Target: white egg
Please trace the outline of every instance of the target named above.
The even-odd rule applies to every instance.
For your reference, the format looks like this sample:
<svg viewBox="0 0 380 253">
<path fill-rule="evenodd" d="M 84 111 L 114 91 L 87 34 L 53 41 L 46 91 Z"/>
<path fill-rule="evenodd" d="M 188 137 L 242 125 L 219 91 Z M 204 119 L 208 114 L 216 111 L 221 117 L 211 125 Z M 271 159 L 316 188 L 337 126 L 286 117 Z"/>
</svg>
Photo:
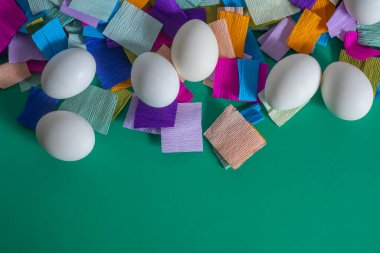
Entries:
<svg viewBox="0 0 380 253">
<path fill-rule="evenodd" d="M 350 120 L 348 121 L 358 120 L 364 117 L 370 110 L 372 106 L 374 98 L 373 90 L 370 82 L 366 75 L 361 70 L 350 64 L 343 62 L 336 62 L 329 65 L 323 74 L 321 90 L 323 99 L 328 109 L 338 117 L 344 120 Z"/>
<path fill-rule="evenodd" d="M 371 25 L 380 22 L 380 0 L 344 0 L 344 3 L 347 10 L 352 17 L 360 23 L 368 25 Z"/>
<path fill-rule="evenodd" d="M 41 146 L 52 156 L 60 160 L 67 161 L 75 161 L 85 158 L 92 150 L 95 143 L 95 134 L 90 124 L 83 118 L 71 112 L 63 111 L 55 111 L 47 114 L 39 120 L 36 129 L 36 136 Z"/>
<path fill-rule="evenodd" d="M 165 107 L 171 104 L 176 98 L 179 92 L 180 83 L 178 75 L 172 64 L 162 56 L 156 53 L 148 52 L 137 57 L 133 64 L 131 74 L 131 79 L 133 88 L 137 96 L 146 104 L 152 107 L 159 108 Z"/>
<path fill-rule="evenodd" d="M 203 81 L 212 74 L 217 64 L 219 54 L 218 43 L 214 33 L 207 24 L 199 20 L 191 20 L 184 24 L 179 30 L 174 38 L 171 50 L 173 63 L 179 75 L 188 81 L 195 82 Z"/>
<path fill-rule="evenodd" d="M 42 87 L 45 93 L 49 96 L 58 99 L 64 99 L 75 96 L 83 91 L 91 84 L 96 72 L 96 63 L 94 58 L 90 53 L 85 50 L 77 48 L 71 48 L 63 51 L 54 56 L 47 64 L 42 74 L 41 81 Z"/>
<path fill-rule="evenodd" d="M 318 89 L 321 79 L 322 71 L 318 62 L 311 56 L 303 54 L 294 54 L 283 59 L 274 66 L 268 77 L 265 88 L 265 97 L 269 105 L 273 108 L 280 111 L 293 109 L 306 103 L 314 96 Z"/>
</svg>

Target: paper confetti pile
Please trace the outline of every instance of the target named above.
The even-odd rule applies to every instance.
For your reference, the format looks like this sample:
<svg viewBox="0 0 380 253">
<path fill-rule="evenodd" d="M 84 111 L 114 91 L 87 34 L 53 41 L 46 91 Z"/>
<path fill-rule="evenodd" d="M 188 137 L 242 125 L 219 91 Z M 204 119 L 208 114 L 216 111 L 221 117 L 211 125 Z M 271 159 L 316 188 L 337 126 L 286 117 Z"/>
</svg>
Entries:
<svg viewBox="0 0 380 253">
<path fill-rule="evenodd" d="M 107 135 L 111 123 L 123 110 L 130 101 L 123 128 L 154 134 L 161 135 L 162 153 L 189 152 L 203 152 L 203 135 L 208 139 L 223 167 L 237 169 L 248 159 L 266 145 L 266 141 L 254 126 L 264 119 L 261 104 L 271 119 L 279 126 L 283 125 L 300 111 L 306 105 L 287 111 L 276 111 L 267 104 L 263 92 L 269 70 L 264 54 L 278 62 L 291 51 L 307 54 L 311 54 L 316 46 L 326 46 L 330 38 L 336 37 L 345 43 L 339 60 L 358 66 L 368 77 L 375 93 L 380 94 L 380 23 L 373 25 L 358 24 L 347 11 L 343 1 L 311 0 L 165 0 L 0 0 L 0 53 L 7 52 L 8 62 L 0 65 L 0 88 L 5 89 L 19 83 L 22 92 L 29 90 L 29 95 L 23 111 L 18 117 L 19 123 L 28 128 L 35 129 L 38 120 L 47 113 L 56 110 L 71 111 L 85 118 L 98 133 Z M 144 52 L 155 51 L 171 61 L 170 47 L 177 32 L 183 24 L 192 19 L 198 19 L 208 23 L 218 41 L 219 59 L 214 73 L 202 83 L 213 89 L 212 97 L 248 103 L 244 110 L 239 111 L 230 104 L 221 115 L 215 115 L 216 121 L 202 134 L 202 104 L 192 102 L 194 96 L 182 81 L 176 102 L 164 108 L 153 108 L 139 100 L 131 88 L 131 68 L 136 57 Z M 99 86 L 95 83 L 77 96 L 61 101 L 49 97 L 38 86 L 41 81 L 41 74 L 47 62 L 60 52 L 69 48 L 82 48 L 91 53 L 95 59 L 97 67 L 96 74 Z M 256 39 L 255 34 L 260 34 Z"/>
</svg>

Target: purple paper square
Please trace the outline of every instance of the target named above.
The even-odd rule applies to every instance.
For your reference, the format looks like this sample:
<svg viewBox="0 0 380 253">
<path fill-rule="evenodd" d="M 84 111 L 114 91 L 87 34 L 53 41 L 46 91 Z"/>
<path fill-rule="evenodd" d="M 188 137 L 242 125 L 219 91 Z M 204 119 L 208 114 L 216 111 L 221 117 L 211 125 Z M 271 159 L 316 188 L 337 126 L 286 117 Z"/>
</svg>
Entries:
<svg viewBox="0 0 380 253">
<path fill-rule="evenodd" d="M 154 128 L 173 127 L 175 122 L 178 103 L 178 101 L 176 100 L 168 106 L 161 108 L 155 108 L 148 105 L 139 100 L 137 105 L 134 123 L 134 128 Z"/>
<path fill-rule="evenodd" d="M 202 126 L 201 122 L 202 118 L 202 103 L 182 103 L 178 104 L 177 115 L 174 127 L 166 128 L 162 128 L 161 132 L 162 152 L 165 153 L 188 152 L 203 152 L 203 145 Z"/>
<path fill-rule="evenodd" d="M 34 60 L 45 61 L 46 59 L 42 53 L 35 44 L 31 36 L 25 34 L 19 33 L 18 33 L 13 36 L 8 48 L 9 62 L 11 63 L 15 63 L 26 62 L 30 60 Z"/>
</svg>

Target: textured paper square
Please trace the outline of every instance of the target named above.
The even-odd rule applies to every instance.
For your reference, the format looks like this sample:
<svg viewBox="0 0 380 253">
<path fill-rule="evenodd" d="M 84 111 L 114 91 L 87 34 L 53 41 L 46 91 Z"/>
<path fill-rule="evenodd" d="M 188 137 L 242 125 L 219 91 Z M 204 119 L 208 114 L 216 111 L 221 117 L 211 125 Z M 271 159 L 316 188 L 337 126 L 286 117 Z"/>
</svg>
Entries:
<svg viewBox="0 0 380 253">
<path fill-rule="evenodd" d="M 356 31 L 356 20 L 350 16 L 345 7 L 344 2 L 342 2 L 337 8 L 333 15 L 332 16 L 328 21 L 326 24 L 328 28 L 329 33 L 332 38 L 337 37 L 341 39 L 342 40 L 344 40 L 344 36 L 346 32 L 351 31 Z"/>
<path fill-rule="evenodd" d="M 197 7 L 202 3 L 202 0 L 176 0 L 176 1 L 182 9 L 189 9 Z"/>
<path fill-rule="evenodd" d="M 57 18 L 63 27 L 64 27 L 73 21 L 74 21 L 74 18 L 61 12 L 59 7 L 54 7 L 46 11 L 46 15 L 45 13 L 44 18 L 47 21 L 45 22 L 49 22 L 55 18 Z"/>
<path fill-rule="evenodd" d="M 194 93 L 193 95 L 190 90 L 181 82 L 180 83 L 180 89 L 177 97 L 177 101 L 180 103 L 187 103 L 191 102 L 194 97 Z"/>
<path fill-rule="evenodd" d="M 219 58 L 215 71 L 215 76 L 213 88 L 213 98 L 223 98 L 231 100 L 239 100 L 239 80 L 238 63 L 236 59 Z"/>
<path fill-rule="evenodd" d="M 28 0 L 29 5 L 31 10 L 34 15 L 39 13 L 40 12 L 51 8 L 55 6 L 53 2 L 49 0 Z"/>
<path fill-rule="evenodd" d="M 269 71 L 269 65 L 264 63 L 260 63 L 259 71 L 258 88 L 258 93 L 259 93 L 264 90 L 265 86 Z M 258 98 L 258 103 L 261 103 L 261 101 L 259 97 Z"/>
<path fill-rule="evenodd" d="M 16 33 L 18 30 L 27 20 L 26 16 L 16 3 L 14 0 L 0 0 L 0 54 L 4 50 L 9 43 L 11 39 Z"/>
<path fill-rule="evenodd" d="M 282 126 L 300 111 L 306 104 L 303 105 L 294 109 L 282 111 L 278 111 L 274 109 L 269 106 L 265 99 L 264 92 L 259 93 L 259 95 L 261 101 L 265 107 L 267 111 L 269 116 L 276 125 L 280 127 Z"/>
<path fill-rule="evenodd" d="M 113 18 L 111 20 L 104 31 L 103 34 L 134 53 L 138 55 L 151 50 L 156 39 L 163 25 L 158 21 L 143 11 L 128 2 L 124 2 Z"/>
<path fill-rule="evenodd" d="M 5 63 L 0 65 L 0 87 L 1 89 L 5 89 L 22 81 L 26 79 L 31 76 L 31 74 L 26 63 L 15 63 L 13 64 L 9 63 Z"/>
<path fill-rule="evenodd" d="M 161 30 L 153 46 L 151 51 L 157 51 L 163 46 L 171 47 L 174 40 L 169 37 Z"/>
<path fill-rule="evenodd" d="M 308 9 L 310 10 L 314 5 L 316 1 L 317 0 L 290 0 L 291 3 L 297 7 L 299 7 L 301 9 Z"/>
<path fill-rule="evenodd" d="M 287 45 L 299 53 L 310 54 L 313 50 L 318 40 L 325 29 L 321 19 L 318 15 L 306 9 L 301 16 L 290 35 L 287 41 Z"/>
<path fill-rule="evenodd" d="M 131 100 L 128 112 L 127 113 L 125 121 L 123 125 L 124 128 L 129 128 L 127 129 L 134 130 L 148 133 L 155 134 L 159 134 L 161 133 L 161 129 L 159 128 L 140 128 L 138 129 L 134 127 L 135 116 L 137 105 L 139 100 L 137 96 L 135 95 L 133 95 L 131 99 Z"/>
<path fill-rule="evenodd" d="M 370 47 L 360 45 L 358 42 L 358 33 L 356 32 L 347 32 L 345 35 L 344 46 L 347 53 L 349 55 L 359 60 L 365 60 L 372 57 L 379 56 L 380 56 L 380 51 Z"/>
<path fill-rule="evenodd" d="M 259 123 L 264 120 L 264 118 L 261 112 L 261 108 L 259 104 L 255 104 L 251 106 L 250 106 L 242 111 L 241 110 L 241 114 L 245 119 L 247 121 L 253 125 L 255 125 Z"/>
<path fill-rule="evenodd" d="M 226 21 L 231 40 L 234 50 L 236 57 L 243 58 L 244 54 L 245 41 L 246 39 L 249 20 L 249 17 L 247 16 L 237 14 L 230 12 L 222 11 L 218 14 L 220 19 L 225 19 Z"/>
<path fill-rule="evenodd" d="M 250 13 L 255 24 L 258 25 L 264 24 L 272 21 L 279 20 L 285 17 L 290 16 L 298 12 L 301 10 L 289 2 L 289 0 L 246 0 L 246 4 Z"/>
<path fill-rule="evenodd" d="M 63 2 L 60 9 L 61 12 L 66 14 L 89 25 L 93 27 L 97 27 L 98 23 L 99 25 L 100 20 L 96 18 L 85 14 L 79 11 L 73 9 L 69 7 L 69 5 L 71 2 L 71 0 L 63 0 Z"/>
<path fill-rule="evenodd" d="M 251 30 L 252 29 L 248 29 L 246 38 L 244 51 L 247 55 L 251 56 L 251 58 L 260 62 L 261 63 L 265 63 L 265 59 L 263 54 L 257 41 L 255 36 Z"/>
<path fill-rule="evenodd" d="M 42 27 L 42 28 L 32 35 L 33 40 L 38 48 L 42 52 L 46 59 L 50 60 L 53 56 L 62 51 L 68 48 L 68 40 L 66 34 L 57 18 L 56 18 L 51 21 Z"/>
<path fill-rule="evenodd" d="M 209 140 L 212 145 L 226 161 L 229 164 L 235 169 L 237 169 L 248 159 L 255 153 L 266 145 L 266 141 L 258 131 L 249 123 L 243 117 L 231 104 L 224 111 L 217 119 L 209 129 L 204 133 L 205 137 Z"/>
<path fill-rule="evenodd" d="M 226 6 L 241 7 L 246 7 L 245 1 L 243 0 L 222 0 L 223 4 Z"/>
<path fill-rule="evenodd" d="M 142 9 L 148 4 L 149 0 L 127 0 L 127 1 L 135 6 L 140 9 Z"/>
<path fill-rule="evenodd" d="M 235 58 L 235 54 L 231 39 L 229 33 L 226 21 L 225 19 L 221 19 L 216 21 L 209 24 L 210 27 L 213 31 L 215 35 L 218 42 L 219 50 L 219 56 L 225 58 Z"/>
<path fill-rule="evenodd" d="M 174 127 L 162 128 L 161 131 L 162 153 L 166 153 L 191 152 L 203 152 L 202 126 L 201 122 L 202 118 L 202 103 L 181 103 L 178 104 L 176 120 L 175 121 Z"/>
<path fill-rule="evenodd" d="M 165 107 L 161 108 L 155 108 L 150 106 L 139 100 L 137 106 L 135 114 L 134 124 L 134 128 L 154 128 L 173 127 L 175 121 L 178 103 L 176 100 L 171 104 Z"/>
<path fill-rule="evenodd" d="M 326 30 L 323 32 L 328 32 L 328 30 L 327 26 L 325 26 L 328 21 L 332 16 L 334 13 L 336 9 L 335 5 L 334 5 L 328 0 L 317 0 L 315 4 L 312 8 L 311 11 L 318 15 L 321 19 L 321 21 L 323 25 Z"/>
<path fill-rule="evenodd" d="M 377 47 L 380 48 L 380 22 L 377 23 L 372 25 L 367 25 L 359 24 L 357 25 L 357 29 L 359 33 L 359 40 L 360 44 L 369 46 L 373 47 Z"/>
<path fill-rule="evenodd" d="M 23 92 L 30 90 L 33 87 L 35 87 L 41 84 L 41 74 L 37 73 L 33 73 L 30 77 L 24 80 L 19 83 L 20 91 Z"/>
<path fill-rule="evenodd" d="M 260 64 L 259 62 L 255 60 L 251 60 L 239 59 L 238 61 L 239 83 L 239 100 L 242 101 L 257 101 L 258 88 L 259 68 Z"/>
<path fill-rule="evenodd" d="M 27 101 L 22 112 L 17 119 L 18 122 L 24 126 L 31 129 L 35 129 L 39 120 L 45 115 L 50 112 L 54 111 L 59 100 L 51 98 L 44 93 L 42 89 L 37 89 L 39 88 L 32 87 L 29 94 Z"/>
<path fill-rule="evenodd" d="M 223 11 L 230 12 L 241 15 L 244 15 L 244 8 L 242 7 L 231 7 L 227 6 L 225 7 L 219 7 L 218 9 L 218 13 L 219 15 L 220 11 Z M 218 19 L 220 18 L 218 14 Z"/>
<path fill-rule="evenodd" d="M 271 57 L 277 61 L 280 61 L 286 54 L 290 49 L 286 43 L 287 40 L 293 30 L 295 26 L 295 23 L 292 18 L 285 18 L 276 26 L 275 26 L 273 30 L 266 32 L 270 34 L 264 34 L 265 38 L 264 40 L 261 40 L 261 50 Z"/>
<path fill-rule="evenodd" d="M 127 58 L 122 48 L 108 48 L 104 40 L 93 38 L 86 38 L 86 44 L 87 50 L 94 56 L 97 66 L 96 72 L 101 84 L 103 88 L 108 89 L 130 78 L 132 65 Z"/>
<path fill-rule="evenodd" d="M 128 102 L 132 96 L 132 93 L 127 90 L 123 89 L 119 89 L 121 90 L 110 91 L 113 93 L 117 95 L 118 97 L 118 102 L 117 102 L 113 116 L 113 119 L 115 119 L 125 107 Z"/>
<path fill-rule="evenodd" d="M 118 101 L 118 97 L 117 95 L 103 89 L 93 86 L 89 86 L 86 90 L 79 94 L 73 97 L 64 100 L 59 109 L 61 110 L 68 111 L 75 113 L 81 116 L 87 120 L 92 126 L 94 130 L 102 134 L 107 135 L 114 113 Z"/>
<path fill-rule="evenodd" d="M 72 0 L 70 5 L 69 6 L 70 8 L 96 18 L 103 21 L 108 21 L 115 8 L 118 3 L 119 0 Z"/>
<path fill-rule="evenodd" d="M 30 36 L 20 33 L 16 33 L 18 34 L 15 34 L 10 43 L 8 48 L 8 52 L 9 62 L 12 63 L 16 63 L 25 62 L 29 60 L 46 60 L 41 51 L 37 48 L 32 39 Z"/>
</svg>

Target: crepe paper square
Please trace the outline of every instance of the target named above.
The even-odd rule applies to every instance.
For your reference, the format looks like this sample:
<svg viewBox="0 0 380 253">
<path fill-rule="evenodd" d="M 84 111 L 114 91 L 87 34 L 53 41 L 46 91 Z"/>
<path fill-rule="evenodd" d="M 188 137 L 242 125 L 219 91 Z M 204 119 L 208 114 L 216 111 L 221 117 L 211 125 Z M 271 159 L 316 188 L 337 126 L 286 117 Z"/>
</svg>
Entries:
<svg viewBox="0 0 380 253">
<path fill-rule="evenodd" d="M 299 53 L 310 54 L 313 50 L 319 38 L 324 31 L 324 27 L 321 22 L 322 21 L 320 17 L 314 13 L 306 9 L 301 16 L 300 20 L 298 21 L 290 35 L 287 41 L 287 45 Z"/>
<path fill-rule="evenodd" d="M 232 45 L 231 38 L 230 38 L 226 20 L 225 19 L 221 19 L 216 21 L 209 24 L 210 27 L 213 31 L 216 37 L 218 43 L 219 49 L 219 56 L 225 58 L 235 58 L 235 54 L 234 49 Z"/>
<path fill-rule="evenodd" d="M 32 39 L 30 36 L 20 33 L 16 33 L 13 37 L 8 47 L 8 58 L 10 63 L 15 63 L 26 62 L 29 60 L 46 60 L 41 51 L 37 48 Z"/>
<path fill-rule="evenodd" d="M 188 18 L 188 20 L 192 20 L 196 19 L 200 20 L 204 22 L 206 22 L 206 11 L 202 8 L 194 8 L 196 9 L 191 9 L 185 10 L 185 12 Z"/>
<path fill-rule="evenodd" d="M 132 87 L 131 79 L 128 79 L 128 80 L 121 82 L 115 86 L 111 88 L 111 91 L 115 91 L 120 90 L 127 89 Z"/>
<path fill-rule="evenodd" d="M 0 53 L 6 48 L 9 43 L 11 39 L 16 33 L 18 30 L 27 20 L 26 16 L 16 3 L 14 0 L 0 0 L 0 7 L 1 5 L 0 12 Z"/>
<path fill-rule="evenodd" d="M 246 4 L 250 13 L 255 24 L 258 25 L 264 24 L 269 22 L 282 19 L 282 18 L 290 16 L 300 11 L 300 9 L 289 2 L 289 0 L 246 0 Z"/>
<path fill-rule="evenodd" d="M 340 54 L 339 61 L 348 63 L 362 70 L 363 70 L 365 62 L 366 61 L 359 60 L 348 55 L 346 51 L 346 50 L 341 49 Z"/>
<path fill-rule="evenodd" d="M 139 101 L 138 97 L 135 95 L 133 95 L 131 99 L 130 105 L 127 114 L 123 127 L 128 129 L 133 130 L 144 132 L 152 134 L 159 134 L 161 133 L 161 129 L 159 128 L 140 128 L 138 129 L 134 127 L 135 116 L 137 105 Z"/>
<path fill-rule="evenodd" d="M 319 45 L 325 47 L 328 45 L 328 40 L 329 42 L 330 37 L 329 33 L 323 33 L 320 37 L 317 43 Z"/>
<path fill-rule="evenodd" d="M 160 54 L 162 56 L 170 62 L 172 62 L 171 53 L 171 49 L 169 48 L 165 45 L 163 45 L 156 53 Z"/>
<path fill-rule="evenodd" d="M 97 66 L 96 73 L 98 77 L 103 88 L 107 89 L 111 88 L 119 83 L 129 79 L 131 75 L 131 71 L 132 65 L 127 58 L 122 48 L 108 48 L 106 45 L 105 40 L 94 38 L 87 38 L 85 43 L 88 51 L 94 56 Z"/>
<path fill-rule="evenodd" d="M 68 48 L 68 40 L 66 34 L 57 18 L 55 18 L 35 33 L 32 36 L 33 40 L 38 48 L 42 52 L 46 59 L 50 60 L 53 56 L 62 51 Z"/>
<path fill-rule="evenodd" d="M 231 100 L 239 100 L 239 80 L 238 63 L 237 59 L 219 58 L 215 71 L 215 76 L 213 88 L 213 98 L 223 98 Z"/>
<path fill-rule="evenodd" d="M 29 94 L 27 101 L 22 112 L 17 119 L 20 124 L 26 127 L 31 129 L 35 129 L 38 122 L 43 116 L 55 110 L 57 104 L 58 104 L 59 100 L 50 97 L 45 94 L 42 89 L 37 89 L 39 88 L 32 87 Z"/>
<path fill-rule="evenodd" d="M 230 12 L 241 15 L 244 15 L 244 8 L 240 7 L 219 7 L 218 9 L 218 13 L 219 15 L 220 11 L 223 11 Z M 218 18 L 220 18 L 219 16 L 218 14 Z"/>
<path fill-rule="evenodd" d="M 175 122 L 176 115 L 178 103 L 178 101 L 176 100 L 168 106 L 161 108 L 155 108 L 150 106 L 139 100 L 138 103 L 135 114 L 134 124 L 134 128 L 154 128 L 173 127 Z"/>
<path fill-rule="evenodd" d="M 72 0 L 69 6 L 70 8 L 83 13 L 87 15 L 91 16 L 103 21 L 108 21 L 118 3 L 118 0 Z"/>
<path fill-rule="evenodd" d="M 127 0 L 127 1 L 135 6 L 140 9 L 142 9 L 148 4 L 149 0 Z"/>
<path fill-rule="evenodd" d="M 363 67 L 363 71 L 367 76 L 370 81 L 374 91 L 374 93 L 375 95 L 380 81 L 380 58 L 376 57 L 371 57 L 373 58 L 368 58 L 365 62 Z"/>
<path fill-rule="evenodd" d="M 87 50 L 87 48 L 84 41 L 84 37 L 80 34 L 78 34 L 70 33 L 68 39 L 68 48 L 80 48 L 86 50 Z"/>
<path fill-rule="evenodd" d="M 27 66 L 30 72 L 42 73 L 47 63 L 47 61 L 46 61 L 31 60 L 27 62 Z"/>
<path fill-rule="evenodd" d="M 328 0 L 317 0 L 315 4 L 312 8 L 311 11 L 321 17 L 323 25 L 324 23 L 325 25 L 330 18 L 331 18 L 334 13 L 336 9 L 335 5 L 333 4 Z M 326 32 L 328 31 L 327 29 Z"/>
<path fill-rule="evenodd" d="M 308 9 L 310 10 L 314 5 L 316 1 L 317 0 L 289 0 L 292 4 L 301 9 Z"/>
<path fill-rule="evenodd" d="M 252 57 L 252 59 L 254 59 L 260 62 L 265 63 L 265 59 L 263 54 L 260 49 L 260 47 L 257 40 L 253 33 L 250 29 L 248 29 L 246 38 L 244 52 Z"/>
<path fill-rule="evenodd" d="M 259 97 L 262 103 L 266 109 L 268 113 L 268 115 L 272 120 L 278 127 L 281 127 L 298 113 L 307 103 L 299 107 L 289 110 L 279 111 L 274 109 L 269 106 L 265 99 L 264 91 L 263 91 L 259 93 Z"/>
<path fill-rule="evenodd" d="M 89 86 L 86 90 L 79 94 L 73 97 L 67 99 L 63 101 L 58 110 L 69 111 L 75 113 L 81 116 L 89 122 L 92 126 L 94 130 L 102 134 L 107 135 L 115 110 L 118 100 L 118 96 L 115 94 L 101 88 L 94 86 Z"/>
<path fill-rule="evenodd" d="M 202 0 L 176 0 L 176 1 L 181 8 L 185 10 L 188 9 L 194 8 L 199 6 L 202 2 Z"/>
<path fill-rule="evenodd" d="M 253 60 L 238 59 L 239 85 L 239 100 L 242 101 L 257 101 L 258 85 L 259 72 L 259 68 L 260 64 L 259 61 Z"/>
<path fill-rule="evenodd" d="M 41 84 L 41 74 L 37 73 L 33 73 L 30 77 L 24 80 L 19 83 L 20 91 L 23 92 L 30 90 L 33 87 L 35 87 Z"/>
<path fill-rule="evenodd" d="M 106 37 L 105 40 L 106 38 L 106 44 L 108 48 L 112 48 L 121 47 L 119 44 L 112 40 Z"/>
<path fill-rule="evenodd" d="M 261 112 L 261 108 L 259 104 L 255 104 L 247 108 L 240 112 L 245 119 L 247 121 L 253 125 L 256 125 L 265 119 L 262 113 Z"/>
<path fill-rule="evenodd" d="M 264 63 L 260 63 L 259 70 L 258 87 L 258 94 L 264 90 L 268 75 L 269 71 L 269 64 Z M 260 104 L 262 103 L 258 95 L 258 101 L 256 101 Z"/>
<path fill-rule="evenodd" d="M 245 42 L 247 34 L 249 20 L 248 16 L 241 15 L 229 12 L 223 11 L 222 10 L 219 14 L 220 19 L 225 19 L 226 21 L 231 40 L 234 50 L 236 57 L 241 58 L 242 58 L 244 54 Z"/>
<path fill-rule="evenodd" d="M 164 45 L 168 46 L 166 47 L 171 47 L 173 42 L 173 39 L 170 38 L 162 31 L 161 30 L 152 48 L 153 53 L 154 52 L 157 51 Z"/>
<path fill-rule="evenodd" d="M 47 10 L 51 8 L 55 7 L 54 3 L 53 3 L 49 0 L 28 0 L 29 5 L 33 15 L 37 14 L 42 11 Z"/>
<path fill-rule="evenodd" d="M 231 104 L 224 111 L 204 134 L 205 137 L 209 140 L 212 145 L 232 168 L 236 170 L 247 160 L 254 154 L 266 145 L 266 141 L 258 131 L 249 123 L 243 117 Z"/>
<path fill-rule="evenodd" d="M 104 39 L 105 37 L 99 30 L 90 26 L 84 26 L 83 29 L 83 36 L 86 37 L 90 37 L 95 38 Z"/>
<path fill-rule="evenodd" d="M 117 95 L 118 97 L 118 102 L 117 102 L 113 116 L 113 120 L 116 118 L 125 107 L 128 102 L 132 96 L 132 93 L 127 90 L 123 89 L 119 89 L 121 90 L 116 90 L 112 91 L 111 89 L 111 93 L 113 93 Z"/>
<path fill-rule="evenodd" d="M 175 123 L 173 127 L 166 128 L 162 128 L 161 131 L 162 153 L 166 153 L 193 152 L 203 152 L 203 147 L 202 124 L 201 125 L 202 117 L 202 103 L 179 103 L 177 109 Z"/>
<path fill-rule="evenodd" d="M 47 23 L 55 18 L 58 18 L 59 21 L 62 25 L 64 27 L 73 21 L 74 21 L 74 18 L 60 11 L 60 8 L 59 8 L 55 6 L 47 11 L 44 17 Z"/>
<path fill-rule="evenodd" d="M 334 13 L 331 17 L 326 24 L 328 28 L 329 33 L 331 38 L 337 37 L 342 40 L 344 40 L 344 36 L 346 32 L 351 31 L 356 31 L 356 20 L 350 16 L 350 15 L 347 11 L 343 1 L 341 1 L 343 2 L 339 5 Z"/>
<path fill-rule="evenodd" d="M 138 55 L 150 51 L 157 38 L 159 33 L 162 28 L 162 24 L 158 21 L 133 5 L 127 2 L 124 2 L 121 7 L 109 23 L 103 33 L 103 34 L 134 53 Z"/>
<path fill-rule="evenodd" d="M 261 40 L 262 47 L 261 45 L 261 50 L 269 56 L 279 62 L 287 53 L 290 49 L 286 43 L 286 42 L 293 30 L 296 24 L 291 18 L 285 18 L 276 26 L 271 30 L 264 35 L 262 35 L 266 37 Z"/>
<path fill-rule="evenodd" d="M 348 55 L 355 58 L 359 60 L 364 60 L 372 57 L 379 56 L 380 56 L 380 51 L 370 47 L 360 45 L 358 42 L 358 33 L 356 32 L 348 32 L 345 34 L 344 47 Z"/>
<path fill-rule="evenodd" d="M 156 0 L 154 4 L 152 9 L 150 10 L 149 14 L 163 24 L 163 30 L 170 38 L 174 38 L 174 37 L 181 26 L 189 20 L 185 12 L 183 11 L 175 0 Z"/>
<path fill-rule="evenodd" d="M 246 4 L 244 0 L 222 0 L 222 1 L 224 5 L 225 6 L 240 7 L 246 7 Z"/>
<path fill-rule="evenodd" d="M 231 168 L 232 168 L 228 163 L 220 154 L 214 147 L 213 150 L 213 151 L 217 157 L 220 163 L 225 170 L 227 170 Z"/>
<path fill-rule="evenodd" d="M 0 65 L 0 87 L 1 89 L 5 89 L 22 81 L 26 79 L 31 76 L 31 74 L 26 63 L 5 63 Z"/>
<path fill-rule="evenodd" d="M 125 48 L 123 48 L 124 52 L 131 63 L 133 64 L 137 57 L 137 55 L 133 53 L 129 50 Z"/>
<path fill-rule="evenodd" d="M 217 20 L 218 10 L 218 6 L 219 8 L 220 4 L 215 4 L 217 5 L 207 6 L 202 7 L 206 12 L 206 23 L 211 23 Z"/>
<path fill-rule="evenodd" d="M 71 0 L 63 0 L 63 2 L 60 9 L 61 12 L 66 14 L 89 25 L 93 27 L 97 27 L 100 21 L 100 20 L 96 18 L 85 14 L 81 12 L 75 10 L 69 7 L 69 5 L 71 2 Z"/>
<path fill-rule="evenodd" d="M 179 93 L 176 99 L 177 99 L 178 103 L 187 103 L 191 102 L 194 97 L 194 93 L 193 95 L 190 90 L 181 82 L 180 81 L 180 86 Z"/>
<path fill-rule="evenodd" d="M 377 23 L 372 25 L 367 25 L 359 24 L 357 25 L 357 29 L 359 33 L 359 42 L 360 44 L 369 46 L 374 47 L 380 47 L 380 22 Z"/>
</svg>

